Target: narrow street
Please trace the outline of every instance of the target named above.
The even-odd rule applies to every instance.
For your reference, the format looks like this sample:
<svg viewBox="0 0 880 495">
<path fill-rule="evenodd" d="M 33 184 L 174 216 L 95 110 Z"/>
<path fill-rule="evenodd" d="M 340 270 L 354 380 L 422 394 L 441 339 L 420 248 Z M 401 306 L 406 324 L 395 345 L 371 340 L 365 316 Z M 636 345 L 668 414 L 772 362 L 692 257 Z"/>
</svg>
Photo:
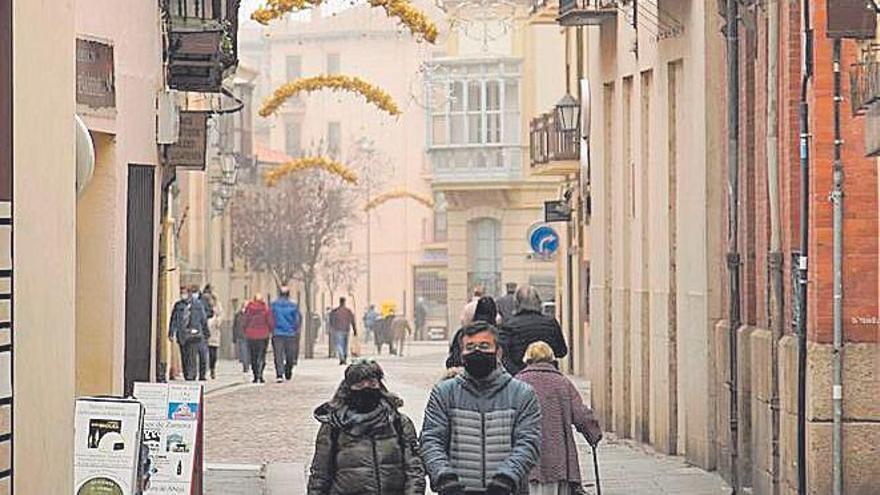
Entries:
<svg viewBox="0 0 880 495">
<path fill-rule="evenodd" d="M 308 467 L 313 451 L 313 441 L 319 425 L 312 417 L 313 409 L 332 395 L 341 378 L 343 368 L 331 359 L 301 360 L 290 383 L 273 384 L 274 367 L 267 365 L 265 385 L 250 385 L 237 362 L 223 361 L 218 379 L 207 386 L 205 433 L 208 495 L 264 494 L 304 495 Z M 603 495 L 660 493 L 704 495 L 725 493 L 726 486 L 717 475 L 687 465 L 681 458 L 658 455 L 633 442 L 617 440 L 609 436 L 599 447 Z M 446 349 L 444 343 L 420 343 L 411 346 L 403 358 L 384 355 L 379 358 L 386 372 L 388 387 L 405 399 L 404 409 L 419 427 L 430 387 L 441 375 Z M 585 441 L 581 446 L 582 474 L 588 485 L 587 493 L 594 493 L 592 459 Z"/>
</svg>

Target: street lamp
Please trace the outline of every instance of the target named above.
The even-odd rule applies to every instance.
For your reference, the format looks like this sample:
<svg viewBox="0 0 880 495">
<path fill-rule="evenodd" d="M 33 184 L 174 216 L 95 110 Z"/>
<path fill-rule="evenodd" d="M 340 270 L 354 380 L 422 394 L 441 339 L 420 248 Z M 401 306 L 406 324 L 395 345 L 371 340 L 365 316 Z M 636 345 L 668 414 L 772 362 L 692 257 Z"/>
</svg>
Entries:
<svg viewBox="0 0 880 495">
<path fill-rule="evenodd" d="M 580 117 L 580 103 L 571 95 L 567 92 L 555 106 L 557 132 L 565 133 L 569 133 L 577 131 Z"/>
</svg>

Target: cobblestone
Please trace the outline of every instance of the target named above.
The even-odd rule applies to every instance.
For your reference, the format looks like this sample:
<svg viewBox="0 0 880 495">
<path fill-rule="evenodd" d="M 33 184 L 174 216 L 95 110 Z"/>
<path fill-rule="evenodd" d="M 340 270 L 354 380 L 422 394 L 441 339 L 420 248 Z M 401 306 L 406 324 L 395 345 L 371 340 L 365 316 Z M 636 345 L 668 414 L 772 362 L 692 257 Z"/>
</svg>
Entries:
<svg viewBox="0 0 880 495">
<path fill-rule="evenodd" d="M 282 487 L 285 494 L 305 493 L 305 488 L 291 493 L 289 488 L 292 478 L 302 484 L 303 472 L 311 461 L 315 435 L 319 426 L 312 416 L 314 408 L 331 397 L 342 377 L 343 368 L 334 359 L 303 360 L 295 370 L 293 380 L 282 384 L 273 383 L 274 370 L 270 360 L 266 373 L 268 383 L 260 386 L 247 383 L 236 362 L 222 362 L 218 382 L 210 387 L 206 399 L 206 462 L 211 463 L 257 464 L 269 467 L 263 470 L 274 474 L 275 481 L 260 477 L 261 486 L 266 485 L 266 493 L 273 494 L 272 484 Z M 635 442 L 619 440 L 610 435 L 599 447 L 603 495 L 657 493 L 704 495 L 719 495 L 729 490 L 718 475 L 687 465 L 681 457 L 660 455 Z M 408 347 L 407 357 L 377 356 L 385 371 L 389 388 L 405 399 L 404 410 L 420 428 L 429 389 L 440 378 L 446 349 L 443 343 L 420 343 Z M 589 482 L 593 479 L 592 458 L 587 444 L 579 440 L 583 478 Z M 252 493 L 264 493 L 255 483 Z M 224 489 L 208 493 L 227 493 Z M 588 493 L 595 493 L 593 487 L 588 487 Z M 209 469 L 208 478 L 216 475 Z"/>
</svg>

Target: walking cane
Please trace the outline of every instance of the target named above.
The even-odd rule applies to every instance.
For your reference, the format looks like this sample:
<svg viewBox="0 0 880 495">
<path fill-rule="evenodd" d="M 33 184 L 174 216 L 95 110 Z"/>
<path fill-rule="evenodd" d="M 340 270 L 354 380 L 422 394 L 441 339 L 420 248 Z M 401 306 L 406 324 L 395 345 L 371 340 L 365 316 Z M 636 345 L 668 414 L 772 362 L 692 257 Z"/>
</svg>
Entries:
<svg viewBox="0 0 880 495">
<path fill-rule="evenodd" d="M 591 445 L 594 468 L 597 495 L 601 495 L 602 491 L 601 492 L 601 487 L 599 471 L 599 466 L 597 456 L 597 450 L 596 446 Z"/>
</svg>

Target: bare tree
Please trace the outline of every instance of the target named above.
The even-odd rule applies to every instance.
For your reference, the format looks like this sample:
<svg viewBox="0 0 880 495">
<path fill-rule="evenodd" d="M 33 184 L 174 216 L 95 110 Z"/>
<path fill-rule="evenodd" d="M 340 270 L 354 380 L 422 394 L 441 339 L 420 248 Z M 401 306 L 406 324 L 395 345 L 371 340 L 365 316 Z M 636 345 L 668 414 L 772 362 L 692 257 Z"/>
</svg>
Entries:
<svg viewBox="0 0 880 495">
<path fill-rule="evenodd" d="M 300 281 L 303 286 L 306 312 L 305 324 L 306 346 L 306 357 L 312 357 L 315 337 L 311 316 L 314 308 L 314 297 L 322 264 L 332 249 L 347 237 L 354 217 L 354 193 L 340 180 L 322 171 L 315 170 L 300 172 L 286 178 L 273 188 L 259 184 L 239 189 L 233 199 L 231 206 L 233 246 L 233 254 L 246 260 L 251 270 L 271 272 L 278 287 L 292 280 Z"/>
</svg>

